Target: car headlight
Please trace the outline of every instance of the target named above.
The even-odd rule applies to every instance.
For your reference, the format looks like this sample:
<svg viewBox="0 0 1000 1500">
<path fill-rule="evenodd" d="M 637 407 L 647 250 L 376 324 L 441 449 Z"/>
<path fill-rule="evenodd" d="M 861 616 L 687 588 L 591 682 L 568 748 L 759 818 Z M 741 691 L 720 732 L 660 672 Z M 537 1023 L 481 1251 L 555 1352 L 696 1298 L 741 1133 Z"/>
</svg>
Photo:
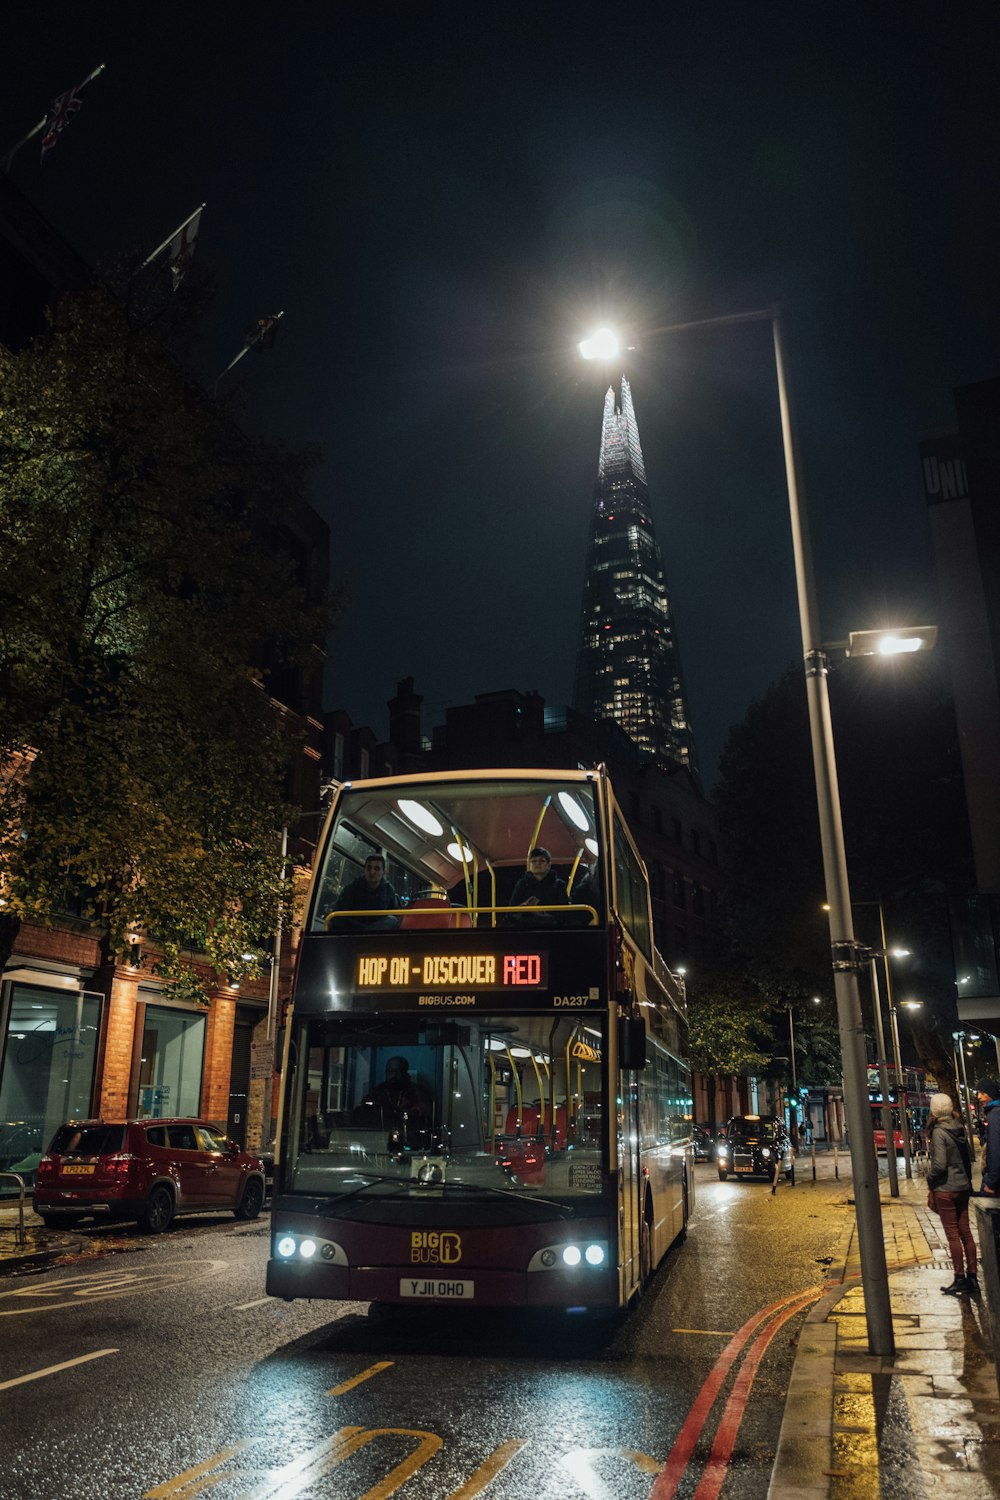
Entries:
<svg viewBox="0 0 1000 1500">
<path fill-rule="evenodd" d="M 771 1154 L 770 1148 L 762 1147 L 761 1153 L 764 1158 L 769 1158 Z"/>
<path fill-rule="evenodd" d="M 720 1157 L 725 1157 L 728 1153 L 728 1148 L 724 1143 L 717 1146 L 717 1155 Z"/>
</svg>

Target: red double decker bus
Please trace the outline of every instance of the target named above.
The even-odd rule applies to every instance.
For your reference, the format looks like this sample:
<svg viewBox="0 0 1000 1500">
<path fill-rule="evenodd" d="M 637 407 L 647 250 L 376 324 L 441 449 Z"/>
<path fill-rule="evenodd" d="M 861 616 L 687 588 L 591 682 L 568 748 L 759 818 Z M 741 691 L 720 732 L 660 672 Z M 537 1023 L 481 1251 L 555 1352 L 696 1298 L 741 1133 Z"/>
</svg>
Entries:
<svg viewBox="0 0 1000 1500">
<path fill-rule="evenodd" d="M 300 948 L 286 1044 L 267 1289 L 272 1296 L 549 1307 L 620 1307 L 630 1302 L 686 1226 L 694 1201 L 691 1091 L 684 992 L 653 947 L 647 875 L 604 772 L 504 770 L 380 779 L 341 787 L 323 834 Z M 566 889 L 528 906 L 510 901 L 532 848 L 543 845 Z M 352 908 L 343 895 L 374 853 L 384 856 L 386 878 L 401 906 Z"/>
</svg>

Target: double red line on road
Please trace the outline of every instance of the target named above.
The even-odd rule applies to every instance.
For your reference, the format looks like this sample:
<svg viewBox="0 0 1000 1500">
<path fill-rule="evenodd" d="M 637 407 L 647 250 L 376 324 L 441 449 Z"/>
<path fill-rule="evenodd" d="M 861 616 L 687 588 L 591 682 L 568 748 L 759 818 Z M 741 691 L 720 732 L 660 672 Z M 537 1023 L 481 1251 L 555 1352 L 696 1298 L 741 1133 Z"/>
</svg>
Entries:
<svg viewBox="0 0 1000 1500">
<path fill-rule="evenodd" d="M 680 1431 L 664 1467 L 654 1482 L 649 1500 L 671 1500 L 688 1466 L 711 1410 L 730 1371 L 748 1342 L 753 1339 L 742 1363 L 722 1415 L 705 1471 L 695 1493 L 694 1500 L 715 1500 L 723 1482 L 756 1372 L 765 1351 L 774 1336 L 789 1319 L 825 1294 L 828 1289 L 824 1285 L 775 1302 L 755 1313 L 732 1337 L 703 1384 Z"/>
</svg>

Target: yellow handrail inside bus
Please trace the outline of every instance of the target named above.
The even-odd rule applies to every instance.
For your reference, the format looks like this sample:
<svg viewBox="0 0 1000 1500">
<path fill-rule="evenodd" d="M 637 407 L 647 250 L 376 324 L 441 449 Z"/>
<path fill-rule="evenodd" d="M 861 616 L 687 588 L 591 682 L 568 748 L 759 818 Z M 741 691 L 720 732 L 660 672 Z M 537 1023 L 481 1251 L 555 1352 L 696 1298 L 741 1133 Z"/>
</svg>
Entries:
<svg viewBox="0 0 1000 1500">
<path fill-rule="evenodd" d="M 488 1134 L 487 1140 L 484 1144 L 486 1149 L 491 1151 L 495 1149 L 494 1143 L 496 1134 L 496 1068 L 491 1049 L 487 1053 L 487 1060 L 490 1071 Z"/>
<path fill-rule="evenodd" d="M 520 1139 L 523 1106 L 520 1080 L 517 1066 L 508 1045 L 505 1049 L 511 1068 L 515 1092 L 517 1108 L 517 1115 L 516 1138 Z"/>
<path fill-rule="evenodd" d="M 571 894 L 580 862 L 585 848 L 581 846 L 574 860 L 567 882 L 567 894 Z"/>
<path fill-rule="evenodd" d="M 540 1108 L 540 1114 L 539 1127 L 544 1136 L 545 1120 L 545 1092 L 541 1072 L 536 1055 L 533 1051 L 531 1059 L 535 1073 L 539 1092 Z"/>
<path fill-rule="evenodd" d="M 528 852 L 530 855 L 530 850 L 536 846 L 539 833 L 547 810 L 551 802 L 552 798 L 551 794 L 544 799 L 541 811 L 535 826 L 534 832 L 528 846 Z"/>
<path fill-rule="evenodd" d="M 495 927 L 496 914 L 518 914 L 523 916 L 528 912 L 547 912 L 556 915 L 569 912 L 588 912 L 591 919 L 587 925 L 591 927 L 599 925 L 599 915 L 595 907 L 586 903 L 548 904 L 540 903 L 532 907 L 492 905 L 490 909 Z M 387 916 L 401 917 L 410 909 L 431 911 L 435 908 L 411 908 L 403 907 L 383 910 L 375 909 L 343 910 L 330 911 L 323 920 L 325 929 L 329 932 L 336 918 L 375 918 Z M 449 906 L 441 909 L 447 911 L 449 920 L 454 916 L 454 926 L 459 927 L 461 915 L 468 915 L 474 924 L 478 920 L 479 909 L 471 906 Z M 495 895 L 495 875 L 491 868 Z"/>
</svg>

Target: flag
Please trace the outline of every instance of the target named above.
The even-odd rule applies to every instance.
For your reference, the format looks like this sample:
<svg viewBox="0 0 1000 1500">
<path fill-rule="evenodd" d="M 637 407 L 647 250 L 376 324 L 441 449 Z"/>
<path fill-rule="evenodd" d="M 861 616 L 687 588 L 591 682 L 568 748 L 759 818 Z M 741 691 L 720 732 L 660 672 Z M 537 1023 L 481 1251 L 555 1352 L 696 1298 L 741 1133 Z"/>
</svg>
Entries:
<svg viewBox="0 0 1000 1500">
<path fill-rule="evenodd" d="M 41 143 L 41 160 L 44 160 L 46 153 L 57 144 L 59 137 L 71 118 L 82 106 L 78 88 L 73 88 L 56 97 L 46 118 L 43 137 Z"/>
<path fill-rule="evenodd" d="M 200 225 L 201 209 L 199 209 L 176 234 L 169 243 L 168 258 L 174 290 L 178 289 L 188 269 L 193 256 L 196 240 Z"/>
<path fill-rule="evenodd" d="M 260 319 L 247 330 L 245 348 L 262 352 L 273 345 L 277 335 L 279 321 L 283 313 Z"/>
</svg>

